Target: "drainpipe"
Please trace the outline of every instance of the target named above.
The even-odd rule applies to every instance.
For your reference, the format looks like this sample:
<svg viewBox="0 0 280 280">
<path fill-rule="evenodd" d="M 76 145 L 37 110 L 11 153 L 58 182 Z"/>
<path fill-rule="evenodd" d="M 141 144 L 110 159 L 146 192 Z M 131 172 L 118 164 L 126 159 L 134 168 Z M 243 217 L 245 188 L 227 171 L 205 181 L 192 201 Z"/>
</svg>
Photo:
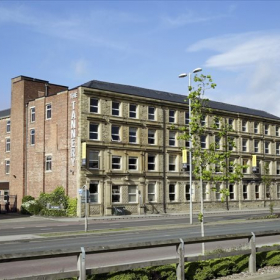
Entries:
<svg viewBox="0 0 280 280">
<path fill-rule="evenodd" d="M 164 108 L 162 109 L 163 111 L 163 210 L 165 214 L 166 212 L 166 112 Z"/>
<path fill-rule="evenodd" d="M 26 109 L 25 107 L 26 111 L 25 116 L 26 124 L 25 124 L 26 126 L 25 131 L 26 135 L 25 136 L 26 138 L 25 143 L 26 141 L 25 146 L 25 170 L 24 187 L 23 196 L 26 196 L 27 194 L 27 165 L 28 157 L 27 159 L 28 151 L 27 153 L 28 145 L 28 103 L 26 103 Z"/>
</svg>

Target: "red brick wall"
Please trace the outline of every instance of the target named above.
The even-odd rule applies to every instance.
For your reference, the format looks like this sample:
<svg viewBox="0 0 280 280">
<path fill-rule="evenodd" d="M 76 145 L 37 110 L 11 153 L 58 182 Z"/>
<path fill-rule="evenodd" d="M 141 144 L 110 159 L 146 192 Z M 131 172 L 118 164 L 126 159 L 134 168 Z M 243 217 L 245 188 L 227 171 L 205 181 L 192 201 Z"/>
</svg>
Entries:
<svg viewBox="0 0 280 280">
<path fill-rule="evenodd" d="M 6 132 L 7 120 L 10 120 L 10 118 L 2 118 L 4 119 L 0 119 L 0 161 L 0 182 L 9 182 L 10 180 L 10 175 L 7 175 L 5 171 L 5 161 L 6 159 L 10 159 L 10 152 L 6 152 L 6 137 L 10 137 L 10 133 L 8 133 Z"/>
<path fill-rule="evenodd" d="M 44 146 L 40 139 L 43 139 L 42 132 L 44 126 L 43 121 L 39 116 L 44 114 L 45 109 L 41 103 L 39 106 L 40 100 L 42 103 L 44 99 L 52 98 L 56 97 L 55 93 L 68 89 L 63 86 L 48 84 L 49 82 L 20 76 L 16 78 L 12 79 L 11 113 L 11 170 L 10 193 L 18 195 L 18 206 L 19 208 L 23 196 L 29 194 L 37 197 L 40 192 L 44 190 L 44 186 L 43 182 L 44 172 L 42 172 L 42 161 L 44 164 Z M 38 138 L 34 147 L 29 147 L 29 142 L 28 144 L 28 150 L 27 163 L 26 160 L 26 129 L 28 141 L 30 141 L 30 129 L 33 125 L 37 126 L 36 131 L 36 138 Z M 28 126 L 26 127 L 26 111 L 28 108 L 28 119 L 30 118 L 30 104 L 35 104 L 38 100 L 38 110 L 36 110 L 36 124 L 30 124 L 30 120 L 28 120 Z M 47 87 L 48 95 L 54 95 L 49 97 L 42 97 L 38 99 L 46 90 L 45 84 L 49 85 Z M 28 168 L 27 170 L 28 176 L 25 176 L 25 167 L 26 163 Z M 29 101 L 28 107 L 26 105 Z"/>
</svg>

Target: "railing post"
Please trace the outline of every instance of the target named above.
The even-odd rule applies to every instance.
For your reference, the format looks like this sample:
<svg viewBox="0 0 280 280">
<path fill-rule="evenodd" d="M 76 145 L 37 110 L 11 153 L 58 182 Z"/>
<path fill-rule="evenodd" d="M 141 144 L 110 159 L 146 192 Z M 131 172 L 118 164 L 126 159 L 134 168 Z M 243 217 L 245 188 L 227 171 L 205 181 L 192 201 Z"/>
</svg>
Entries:
<svg viewBox="0 0 280 280">
<path fill-rule="evenodd" d="M 251 231 L 252 236 L 250 237 L 248 241 L 249 241 L 249 248 L 251 249 L 251 253 L 249 257 L 249 272 L 251 273 L 255 273 L 256 271 L 256 245 L 255 234 L 252 232 Z"/>
<path fill-rule="evenodd" d="M 179 255 L 179 259 L 178 263 L 176 267 L 176 279 L 179 280 L 185 280 L 184 263 L 185 251 L 184 242 L 180 237 L 180 242 L 176 247 L 177 254 Z"/>
<path fill-rule="evenodd" d="M 78 280 L 86 280 L 86 257 L 84 247 L 81 247 L 81 253 L 78 255 L 77 268 L 79 272 L 79 276 Z"/>
</svg>

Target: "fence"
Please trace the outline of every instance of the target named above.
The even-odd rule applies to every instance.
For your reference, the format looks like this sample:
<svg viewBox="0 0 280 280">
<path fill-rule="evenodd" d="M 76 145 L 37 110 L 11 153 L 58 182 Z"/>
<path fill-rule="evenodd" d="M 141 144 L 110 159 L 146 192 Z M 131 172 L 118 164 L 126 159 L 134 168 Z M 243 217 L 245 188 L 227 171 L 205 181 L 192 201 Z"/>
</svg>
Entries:
<svg viewBox="0 0 280 280">
<path fill-rule="evenodd" d="M 0 213 L 12 212 L 16 212 L 17 210 L 17 196 L 15 195 L 0 195 Z"/>
<path fill-rule="evenodd" d="M 112 272 L 123 271 L 137 268 L 141 268 L 151 266 L 156 266 L 176 263 L 176 274 L 178 280 L 185 280 L 184 269 L 184 264 L 187 260 L 189 262 L 213 259 L 224 257 L 239 255 L 249 255 L 249 272 L 256 273 L 256 252 L 263 252 L 275 250 L 280 250 L 280 246 L 265 247 L 257 248 L 256 245 L 256 237 L 262 237 L 280 235 L 280 231 L 268 231 L 246 234 L 237 234 L 203 237 L 180 239 L 172 239 L 163 241 L 143 242 L 118 245 L 102 246 L 90 247 L 85 250 L 82 246 L 81 251 L 73 250 L 64 250 L 36 252 L 17 254 L 4 254 L 0 255 L 0 263 L 10 262 L 53 258 L 73 256 L 77 256 L 77 270 L 72 271 L 58 272 L 33 276 L 21 277 L 17 279 L 23 280 L 46 279 L 59 279 L 69 277 L 79 277 L 80 280 L 85 280 L 87 275 L 91 275 Z M 86 268 L 86 255 L 104 253 L 124 251 L 140 249 L 149 249 L 163 247 L 167 247 L 168 246 L 176 246 L 177 257 L 170 258 L 162 260 L 145 261 L 126 264 L 116 265 L 94 268 Z M 203 256 L 203 255 L 187 257 L 185 255 L 185 245 L 223 241 L 236 240 L 239 239 L 248 239 L 249 249 L 235 251 Z"/>
</svg>

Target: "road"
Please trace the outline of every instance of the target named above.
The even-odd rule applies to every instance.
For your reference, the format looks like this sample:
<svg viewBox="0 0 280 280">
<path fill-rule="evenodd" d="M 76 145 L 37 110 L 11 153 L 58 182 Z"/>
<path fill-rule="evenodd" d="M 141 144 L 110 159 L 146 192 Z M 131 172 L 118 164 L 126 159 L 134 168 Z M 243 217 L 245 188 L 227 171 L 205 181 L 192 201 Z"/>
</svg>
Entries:
<svg viewBox="0 0 280 280">
<path fill-rule="evenodd" d="M 27 241 L 0 242 L 0 254 L 4 254 L 22 252 L 41 251 L 71 248 L 90 247 L 103 245 L 120 244 L 178 238 L 196 237 L 200 235 L 200 227 L 198 224 L 190 225 L 187 216 L 176 216 L 174 217 L 148 218 L 121 220 L 93 220 L 89 221 L 89 230 L 97 229 L 97 233 L 88 235 L 67 236 L 62 238 L 44 238 Z M 206 217 L 205 236 L 228 234 L 255 232 L 270 230 L 279 230 L 280 226 L 279 222 L 274 220 L 259 220 L 245 221 L 237 220 L 245 217 L 243 214 L 237 215 L 215 215 Z M 28 263 L 24 262 L 10 263 L 0 264 L 0 268 L 1 274 L 0 279 L 16 277 L 44 272 L 58 271 L 76 269 L 76 258 L 62 258 L 60 259 L 49 259 L 47 262 L 42 260 L 33 261 Z M 38 234 L 44 232 L 54 232 L 83 230 L 84 226 L 83 222 L 75 222 L 52 220 L 46 220 L 42 221 L 34 219 L 34 221 L 27 224 L 24 222 L 14 222 L 0 223 L 0 236 L 23 234 Z M 127 252 L 93 255 L 87 258 L 87 267 L 94 267 L 143 260 L 150 260 L 175 256 L 175 247 L 166 247 L 153 250 L 139 250 L 131 252 Z M 280 237 L 276 237 L 257 239 L 258 245 L 280 243 Z M 200 245 L 188 245 L 186 248 L 186 255 L 190 255 L 200 253 L 201 249 Z M 229 247 L 228 242 L 220 242 L 218 243 L 206 244 L 206 250 L 212 250 L 224 247 Z M 230 247 L 237 247 L 246 244 L 247 240 L 239 240 L 230 243 Z M 126 231 L 114 230 L 121 228 L 131 229 Z M 113 229 L 106 233 L 104 230 Z"/>
</svg>

